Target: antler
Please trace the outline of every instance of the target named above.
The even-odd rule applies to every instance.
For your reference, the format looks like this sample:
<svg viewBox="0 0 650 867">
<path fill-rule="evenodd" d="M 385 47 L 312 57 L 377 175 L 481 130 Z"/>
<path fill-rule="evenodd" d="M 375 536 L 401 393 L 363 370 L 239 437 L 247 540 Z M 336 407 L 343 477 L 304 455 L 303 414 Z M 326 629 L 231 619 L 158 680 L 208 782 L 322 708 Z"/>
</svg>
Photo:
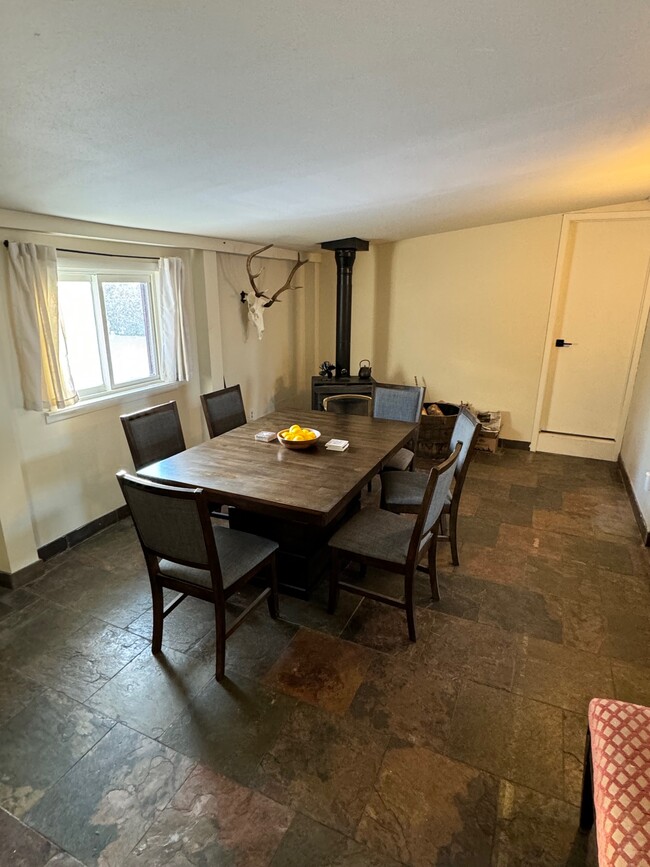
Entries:
<svg viewBox="0 0 650 867">
<path fill-rule="evenodd" d="M 308 258 L 302 261 L 298 252 L 298 261 L 293 267 L 285 283 L 273 294 L 271 299 L 263 306 L 267 308 L 269 307 L 278 300 L 278 296 L 288 289 L 296 290 L 302 288 L 298 286 L 292 286 L 291 282 L 298 270 L 308 262 Z"/>
<path fill-rule="evenodd" d="M 247 257 L 246 266 L 247 271 L 250 284 L 256 296 L 259 297 L 269 298 L 263 292 L 259 291 L 255 283 L 255 281 L 262 273 L 264 269 L 262 267 L 257 274 L 253 274 L 251 270 L 251 263 L 253 258 L 258 255 L 271 248 L 274 244 L 270 244 L 254 251 Z"/>
</svg>

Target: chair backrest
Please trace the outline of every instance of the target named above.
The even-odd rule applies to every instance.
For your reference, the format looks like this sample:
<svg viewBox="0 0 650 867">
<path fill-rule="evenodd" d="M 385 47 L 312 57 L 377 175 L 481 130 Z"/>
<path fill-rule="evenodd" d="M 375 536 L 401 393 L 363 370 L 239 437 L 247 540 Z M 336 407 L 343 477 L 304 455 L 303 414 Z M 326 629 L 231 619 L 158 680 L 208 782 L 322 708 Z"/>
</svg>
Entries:
<svg viewBox="0 0 650 867">
<path fill-rule="evenodd" d="M 462 444 L 455 470 L 454 498 L 459 498 L 476 445 L 481 432 L 481 423 L 466 407 L 462 406 L 453 429 L 450 444 L 452 451 L 459 442 Z"/>
<path fill-rule="evenodd" d="M 425 391 L 424 387 L 382 384 L 374 386 L 373 393 L 373 418 L 412 422 L 419 422 L 421 414 Z"/>
<path fill-rule="evenodd" d="M 411 537 L 408 555 L 408 562 L 412 565 L 417 564 L 422 549 L 429 539 L 440 518 L 444 506 L 449 493 L 459 455 L 462 448 L 462 443 L 458 443 L 449 457 L 440 464 L 431 469 L 422 502 Z"/>
<path fill-rule="evenodd" d="M 148 566 L 152 557 L 166 559 L 192 567 L 210 570 L 213 576 L 213 586 L 216 578 L 218 586 L 222 586 L 219 561 L 210 517 L 207 494 L 200 488 L 181 488 L 155 483 L 128 474 L 122 469 L 117 476 L 124 498 L 129 508 Z"/>
<path fill-rule="evenodd" d="M 332 412 L 340 414 L 348 414 L 368 416 L 372 405 L 372 398 L 367 395 L 343 393 L 326 397 L 323 400 L 323 409 L 328 412 Z"/>
<path fill-rule="evenodd" d="M 166 403 L 120 417 L 136 471 L 143 467 L 171 456 L 185 450 L 185 443 L 176 401 Z"/>
<path fill-rule="evenodd" d="M 245 424 L 247 420 L 240 385 L 239 384 L 207 394 L 201 395 L 201 402 L 210 438 L 213 438 Z"/>
</svg>

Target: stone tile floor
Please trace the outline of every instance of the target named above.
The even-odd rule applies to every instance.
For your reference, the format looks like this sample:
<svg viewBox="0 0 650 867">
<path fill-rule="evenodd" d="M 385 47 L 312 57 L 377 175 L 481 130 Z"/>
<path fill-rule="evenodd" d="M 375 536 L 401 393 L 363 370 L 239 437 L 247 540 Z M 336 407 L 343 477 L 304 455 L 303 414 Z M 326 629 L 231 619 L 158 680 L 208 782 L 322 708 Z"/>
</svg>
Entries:
<svg viewBox="0 0 650 867">
<path fill-rule="evenodd" d="M 209 604 L 187 599 L 165 622 L 164 656 L 150 655 L 150 594 L 142 557 L 128 520 L 48 562 L 44 576 L 18 591 L 0 591 L 0 807 L 0 866 L 31 867 L 46 865 L 236 865 L 240 867 L 386 867 L 398 865 L 595 865 L 594 840 L 576 833 L 587 703 L 595 695 L 650 704 L 650 552 L 643 547 L 614 464 L 504 450 L 494 455 L 478 455 L 470 471 L 463 503 L 461 565 L 452 569 L 445 544 L 440 550 L 441 602 L 430 602 L 425 575 L 418 596 L 418 642 L 409 644 L 402 612 L 344 594 L 335 617 L 326 614 L 324 585 L 309 602 L 282 597 L 282 620 L 274 623 L 262 608 L 229 640 L 227 678 L 221 686 L 214 681 L 213 619 Z M 366 580 L 385 589 L 395 579 L 371 572 Z"/>
</svg>

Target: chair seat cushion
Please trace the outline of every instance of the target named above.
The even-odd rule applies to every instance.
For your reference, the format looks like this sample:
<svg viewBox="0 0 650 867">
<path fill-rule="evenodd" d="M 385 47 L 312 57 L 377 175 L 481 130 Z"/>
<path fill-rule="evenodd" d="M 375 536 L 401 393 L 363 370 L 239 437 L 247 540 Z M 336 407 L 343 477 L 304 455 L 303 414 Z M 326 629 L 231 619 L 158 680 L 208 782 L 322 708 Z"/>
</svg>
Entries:
<svg viewBox="0 0 650 867">
<path fill-rule="evenodd" d="M 276 542 L 248 533 L 212 524 L 222 573 L 224 590 L 228 588 L 273 553 L 278 547 Z M 166 560 L 160 560 L 159 569 L 161 574 L 207 588 L 213 587 L 209 570 L 189 567 Z"/>
<path fill-rule="evenodd" d="M 650 863 L 650 708 L 613 700 L 596 698 L 590 702 L 588 714 L 593 766 L 593 784 L 599 864 L 609 867 L 622 867 Z"/>
<path fill-rule="evenodd" d="M 406 448 L 402 448 L 383 464 L 383 469 L 396 470 L 404 471 L 408 469 L 415 457 L 414 452 Z"/>
<path fill-rule="evenodd" d="M 329 539 L 329 545 L 337 549 L 391 562 L 401 564 L 406 562 L 409 544 L 414 525 L 410 519 L 373 507 L 364 508 L 355 515 Z"/>
<path fill-rule="evenodd" d="M 388 472 L 381 475 L 382 491 L 382 497 L 387 509 L 392 509 L 402 506 L 417 510 L 421 505 L 428 479 L 428 474 L 423 472 L 401 473 Z M 448 492 L 446 499 L 446 505 L 451 505 L 452 493 Z"/>
</svg>

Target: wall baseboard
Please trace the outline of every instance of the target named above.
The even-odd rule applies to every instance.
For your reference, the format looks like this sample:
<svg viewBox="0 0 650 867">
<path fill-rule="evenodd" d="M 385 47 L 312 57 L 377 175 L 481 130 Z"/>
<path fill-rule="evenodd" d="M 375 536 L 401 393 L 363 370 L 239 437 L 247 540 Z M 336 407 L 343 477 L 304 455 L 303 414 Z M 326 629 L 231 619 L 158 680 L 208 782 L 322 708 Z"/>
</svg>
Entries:
<svg viewBox="0 0 650 867">
<path fill-rule="evenodd" d="M 74 547 L 102 530 L 129 516 L 129 508 L 124 505 L 56 539 L 36 550 L 40 560 L 14 573 L 0 572 L 0 586 L 15 589 L 24 585 L 38 577 L 44 570 L 44 561 L 48 560 L 60 553 Z"/>
<path fill-rule="evenodd" d="M 650 532 L 643 516 L 634 491 L 626 468 L 621 456 L 619 454 L 618 465 L 623 481 L 641 536 L 644 545 L 650 548 Z"/>
<path fill-rule="evenodd" d="M 507 439 L 503 439 L 499 438 L 499 446 L 504 448 L 524 450 L 529 451 L 531 443 L 528 441 L 523 441 Z"/>
</svg>

